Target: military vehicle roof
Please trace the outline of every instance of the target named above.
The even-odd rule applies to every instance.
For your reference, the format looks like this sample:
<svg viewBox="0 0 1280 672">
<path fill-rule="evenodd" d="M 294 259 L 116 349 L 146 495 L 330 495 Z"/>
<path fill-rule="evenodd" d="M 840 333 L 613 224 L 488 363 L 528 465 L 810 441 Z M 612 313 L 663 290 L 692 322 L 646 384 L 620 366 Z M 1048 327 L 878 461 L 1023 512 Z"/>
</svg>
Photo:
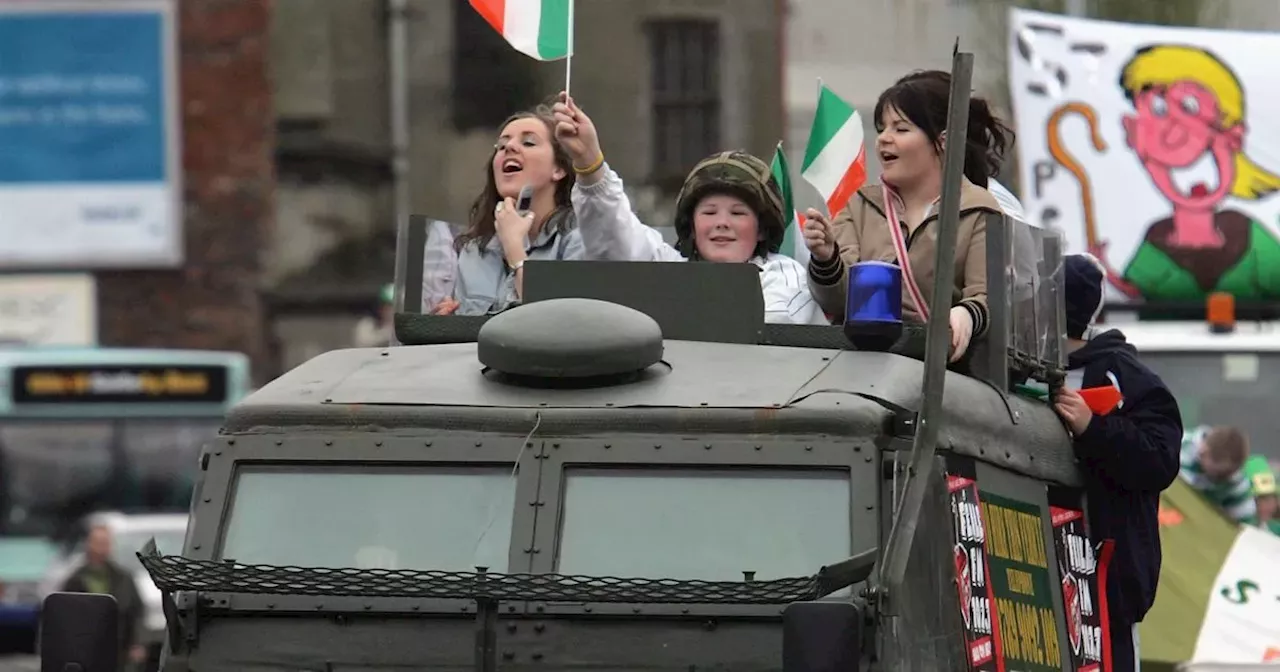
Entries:
<svg viewBox="0 0 1280 672">
<path fill-rule="evenodd" d="M 226 433 L 354 430 L 395 432 L 416 429 L 526 434 L 537 413 L 542 433 L 780 434 L 853 436 L 886 435 L 896 411 L 915 411 L 921 403 L 922 361 L 887 353 L 665 340 L 663 361 L 629 382 L 609 386 L 572 389 L 521 386 L 481 367 L 475 343 L 336 350 L 317 356 L 252 393 L 227 416 Z M 1069 439 L 1056 416 L 1041 402 L 1001 394 L 984 381 L 950 372 L 945 385 L 941 447 L 1007 466 L 1028 475 L 1074 485 L 1078 481 Z"/>
</svg>

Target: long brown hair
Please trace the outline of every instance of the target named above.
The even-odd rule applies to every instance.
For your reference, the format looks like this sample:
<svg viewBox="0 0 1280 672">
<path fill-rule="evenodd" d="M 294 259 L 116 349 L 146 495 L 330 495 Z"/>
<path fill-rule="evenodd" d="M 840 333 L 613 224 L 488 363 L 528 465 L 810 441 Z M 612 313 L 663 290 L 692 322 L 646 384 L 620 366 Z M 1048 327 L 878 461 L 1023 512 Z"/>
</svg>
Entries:
<svg viewBox="0 0 1280 672">
<path fill-rule="evenodd" d="M 515 120 L 528 118 L 539 119 L 545 126 L 553 149 L 555 165 L 565 174 L 555 185 L 555 209 L 542 226 L 554 225 L 558 230 L 572 228 L 572 218 L 558 218 L 554 216 L 566 209 L 572 209 L 571 192 L 576 180 L 572 159 L 556 137 L 555 132 L 556 125 L 551 108 L 546 105 L 540 105 L 533 109 L 513 114 L 498 127 L 498 134 Z M 493 160 L 499 148 L 495 145 L 494 150 L 488 156 L 484 165 L 485 185 L 471 207 L 467 229 L 454 239 L 455 250 L 460 252 L 464 246 L 474 241 L 482 255 L 495 234 L 495 205 L 501 200 L 493 172 Z"/>
</svg>

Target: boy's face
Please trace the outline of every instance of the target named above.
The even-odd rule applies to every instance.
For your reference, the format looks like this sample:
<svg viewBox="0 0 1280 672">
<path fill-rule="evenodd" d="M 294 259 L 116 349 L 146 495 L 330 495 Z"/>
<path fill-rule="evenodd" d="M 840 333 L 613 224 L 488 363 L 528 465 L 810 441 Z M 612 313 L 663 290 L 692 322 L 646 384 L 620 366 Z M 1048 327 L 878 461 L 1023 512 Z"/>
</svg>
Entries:
<svg viewBox="0 0 1280 672">
<path fill-rule="evenodd" d="M 1199 449 L 1199 459 L 1201 467 L 1208 479 L 1215 482 L 1223 482 L 1228 480 L 1241 468 L 1239 462 L 1231 459 L 1223 459 L 1215 455 L 1202 444 Z"/>
</svg>

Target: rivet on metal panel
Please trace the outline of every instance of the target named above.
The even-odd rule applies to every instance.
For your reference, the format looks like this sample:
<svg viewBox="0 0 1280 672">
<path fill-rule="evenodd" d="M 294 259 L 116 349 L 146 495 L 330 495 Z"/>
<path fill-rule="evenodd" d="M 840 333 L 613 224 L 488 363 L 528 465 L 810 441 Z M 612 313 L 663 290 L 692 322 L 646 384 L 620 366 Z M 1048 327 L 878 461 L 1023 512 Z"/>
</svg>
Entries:
<svg viewBox="0 0 1280 672">
<path fill-rule="evenodd" d="M 757 451 L 761 451 L 763 447 L 762 445 L 755 445 L 754 448 Z"/>
<path fill-rule="evenodd" d="M 861 452 L 862 448 L 860 445 L 855 445 L 853 448 L 855 453 L 856 452 Z"/>
<path fill-rule="evenodd" d="M 560 443 L 553 443 L 552 445 L 553 449 L 559 449 L 560 447 Z"/>
<path fill-rule="evenodd" d="M 545 611 L 545 606 L 543 605 L 537 605 L 535 608 L 536 613 L 544 613 Z"/>
<path fill-rule="evenodd" d="M 632 610 L 634 614 L 639 614 L 643 610 L 639 607 L 633 607 Z"/>
<path fill-rule="evenodd" d="M 482 441 L 478 441 L 474 444 L 476 448 L 481 447 L 482 447 L 483 443 Z"/>
<path fill-rule="evenodd" d="M 875 506 L 873 505 L 867 505 L 866 508 L 867 511 L 873 511 L 875 508 Z"/>
<path fill-rule="evenodd" d="M 363 606 L 364 610 L 368 611 L 372 609 L 372 605 L 370 604 L 366 604 L 364 605 Z"/>
<path fill-rule="evenodd" d="M 707 450 L 711 450 L 712 448 L 712 444 L 704 444 L 704 449 Z"/>
<path fill-rule="evenodd" d="M 541 661 L 543 658 L 543 654 L 541 653 L 535 653 L 531 656 L 534 661 Z"/>
<path fill-rule="evenodd" d="M 508 612 L 511 613 L 515 613 L 517 609 L 518 608 L 514 605 L 508 605 Z M 513 630 L 514 632 L 514 627 Z"/>
<path fill-rule="evenodd" d="M 333 445 L 333 441 L 331 440 L 326 440 L 325 443 L 326 446 L 331 446 Z"/>
<path fill-rule="evenodd" d="M 433 441 L 425 441 L 424 444 L 425 447 L 432 447 L 433 443 Z"/>
<path fill-rule="evenodd" d="M 808 452 L 812 452 L 813 448 L 813 446 L 806 446 L 805 449 Z"/>
<path fill-rule="evenodd" d="M 332 403 L 332 398 L 326 398 L 324 401 L 324 403 Z"/>
<path fill-rule="evenodd" d="M 376 441 L 375 443 L 375 447 L 381 447 L 383 446 L 383 442 L 381 441 Z"/>
<path fill-rule="evenodd" d="M 873 457 L 869 455 L 865 457 L 865 461 L 866 463 L 870 463 L 873 461 Z"/>
<path fill-rule="evenodd" d="M 268 603 L 267 606 L 268 609 L 274 609 L 276 605 L 274 604 L 276 603 Z"/>
<path fill-rule="evenodd" d="M 276 447 L 277 446 L 279 446 L 283 445 L 283 440 L 279 439 L 275 442 Z"/>
<path fill-rule="evenodd" d="M 713 631 L 716 627 L 716 622 L 713 620 L 709 620 L 704 623 L 704 629 L 708 631 Z"/>
<path fill-rule="evenodd" d="M 228 445 L 235 445 L 235 440 L 233 439 L 229 439 L 227 442 Z"/>
<path fill-rule="evenodd" d="M 682 614 L 689 614 L 691 610 L 688 608 L 682 608 L 681 611 Z"/>
<path fill-rule="evenodd" d="M 459 609 L 462 613 L 466 613 L 470 611 L 468 606 L 463 606 Z"/>
<path fill-rule="evenodd" d="M 654 447 L 655 450 L 659 450 L 662 448 L 661 444 L 655 444 Z"/>
<path fill-rule="evenodd" d="M 611 449 L 611 444 L 604 444 L 603 446 L 605 450 Z"/>
<path fill-rule="evenodd" d="M 383 351 L 383 352 L 379 354 L 384 357 L 390 356 L 389 355 L 389 351 Z"/>
<path fill-rule="evenodd" d="M 613 407 L 615 403 L 611 402 L 606 402 L 606 407 Z"/>
<path fill-rule="evenodd" d="M 700 406 L 703 407 L 704 407 L 708 406 L 708 402 L 700 402 Z"/>
<path fill-rule="evenodd" d="M 209 503 L 211 502 L 211 498 L 209 497 L 205 497 L 203 500 L 204 503 Z"/>
<path fill-rule="evenodd" d="M 547 406 L 547 402 L 540 402 L 538 406 L 543 407 Z"/>
<path fill-rule="evenodd" d="M 517 630 L 517 625 L 514 623 L 508 623 L 506 627 L 508 633 L 515 633 Z"/>
<path fill-rule="evenodd" d="M 222 454 L 222 452 L 221 451 L 217 451 L 213 454 L 216 456 L 221 456 Z"/>
<path fill-rule="evenodd" d="M 535 632 L 540 633 L 545 630 L 545 624 L 539 622 L 534 625 Z"/>
<path fill-rule="evenodd" d="M 322 603 L 316 605 L 315 609 L 319 611 L 324 609 L 324 605 Z"/>
<path fill-rule="evenodd" d="M 528 554 L 532 554 L 534 550 L 531 546 L 530 548 L 525 548 L 522 553 Z"/>
<path fill-rule="evenodd" d="M 193 550 L 198 550 L 202 548 L 201 544 L 194 544 L 193 546 Z"/>
<path fill-rule="evenodd" d="M 421 611 L 421 605 L 413 605 L 412 608 L 413 611 Z"/>
<path fill-rule="evenodd" d="M 584 606 L 582 610 L 586 613 L 591 613 L 593 610 L 593 608 L 589 606 Z"/>
</svg>

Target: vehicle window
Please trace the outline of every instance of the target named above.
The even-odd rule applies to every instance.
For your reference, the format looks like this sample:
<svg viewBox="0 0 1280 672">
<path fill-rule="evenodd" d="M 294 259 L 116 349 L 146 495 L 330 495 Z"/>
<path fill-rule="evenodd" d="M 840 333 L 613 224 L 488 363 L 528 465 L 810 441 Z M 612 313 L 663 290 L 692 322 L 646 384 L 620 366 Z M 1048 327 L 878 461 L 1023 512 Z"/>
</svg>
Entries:
<svg viewBox="0 0 1280 672">
<path fill-rule="evenodd" d="M 515 504 L 516 479 L 512 478 L 510 469 L 454 468 L 397 469 L 261 467 L 240 469 L 235 484 L 232 507 L 220 556 L 243 563 L 338 568 L 432 569 L 452 571 L 474 571 L 478 565 L 496 572 L 506 572 Z"/>
<path fill-rule="evenodd" d="M 149 420 L 128 420 L 123 423 L 123 442 L 130 464 L 130 479 L 127 485 L 127 507 L 149 510 L 185 511 L 189 508 L 200 452 L 205 444 L 216 437 L 221 421 L 216 419 L 173 419 Z"/>
<path fill-rule="evenodd" d="M 112 475 L 121 466 L 113 454 L 114 430 L 110 422 L 79 422 L 60 420 L 11 422 L 0 425 L 0 452 L 4 468 L 0 472 L 0 506 L 4 507 L 0 528 L 15 534 L 24 533 L 46 534 L 53 532 L 56 525 L 90 511 L 96 502 L 109 499 L 113 488 Z"/>
<path fill-rule="evenodd" d="M 640 578 L 742 580 L 747 570 L 760 580 L 812 575 L 822 566 L 851 556 L 850 482 L 848 472 L 788 470 L 714 471 L 635 469 L 566 469 L 562 524 L 557 571 L 564 574 Z"/>
<path fill-rule="evenodd" d="M 1161 377 L 1177 399 L 1184 424 L 1188 429 L 1203 424 L 1223 424 L 1238 426 L 1250 437 L 1252 450 L 1273 459 L 1280 458 L 1280 445 L 1271 438 L 1280 435 L 1280 414 L 1276 414 L 1276 399 L 1280 399 L 1280 353 L 1170 352 L 1141 352 L 1142 361 Z"/>
</svg>

